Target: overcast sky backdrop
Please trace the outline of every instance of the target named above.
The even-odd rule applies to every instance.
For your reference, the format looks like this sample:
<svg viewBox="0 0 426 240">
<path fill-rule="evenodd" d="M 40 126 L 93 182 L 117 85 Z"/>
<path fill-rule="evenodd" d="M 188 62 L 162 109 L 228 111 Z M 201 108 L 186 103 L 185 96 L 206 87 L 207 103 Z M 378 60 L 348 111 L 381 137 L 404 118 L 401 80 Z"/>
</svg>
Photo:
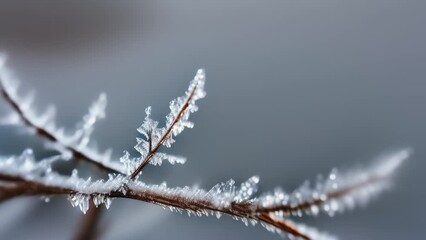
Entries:
<svg viewBox="0 0 426 240">
<path fill-rule="evenodd" d="M 345 239 L 419 239 L 426 234 L 425 188 L 426 152 L 426 1 L 383 0 L 329 1 L 156 1 L 0 1 L 0 50 L 9 54 L 8 65 L 21 81 L 24 89 L 34 89 L 38 92 L 37 106 L 41 108 L 52 102 L 58 107 L 58 123 L 71 128 L 99 93 L 106 92 L 109 100 L 107 119 L 99 124 L 95 135 L 101 148 L 114 147 L 116 157 L 135 144 L 136 129 L 143 120 L 145 107 L 151 105 L 155 119 L 162 120 L 168 111 L 168 101 L 182 94 L 198 68 L 203 67 L 207 73 L 207 98 L 200 102 L 200 111 L 193 116 L 196 126 L 179 136 L 172 152 L 189 157 L 186 165 L 173 167 L 147 168 L 145 179 L 153 184 L 166 180 L 172 186 L 199 185 L 207 188 L 233 177 L 238 183 L 257 173 L 261 179 L 260 190 L 269 190 L 278 185 L 291 191 L 306 179 L 313 179 L 319 173 L 327 173 L 332 167 L 347 168 L 367 163 L 384 153 L 406 147 L 412 147 L 415 153 L 398 174 L 395 188 L 364 208 L 331 218 L 324 216 L 299 220 Z M 197 218 L 171 213 L 146 203 L 115 200 L 103 221 L 106 239 L 280 239 L 260 227 L 247 227 L 228 218 Z M 48 204 L 34 199 L 23 199 L 0 205 L 0 233 L 3 239 L 66 239 L 74 230 L 81 213 L 61 197 Z M 45 154 L 38 140 L 5 127 L 0 127 L 0 148 L 3 154 L 17 153 L 28 147 L 36 147 L 38 156 Z M 0 104 L 0 110 L 3 114 L 7 108 Z"/>
</svg>

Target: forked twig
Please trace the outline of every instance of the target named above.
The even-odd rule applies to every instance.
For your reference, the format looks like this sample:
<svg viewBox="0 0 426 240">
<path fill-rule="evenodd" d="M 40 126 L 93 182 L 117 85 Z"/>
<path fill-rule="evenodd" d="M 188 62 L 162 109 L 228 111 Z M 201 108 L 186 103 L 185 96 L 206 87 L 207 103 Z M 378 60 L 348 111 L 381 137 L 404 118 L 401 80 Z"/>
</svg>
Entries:
<svg viewBox="0 0 426 240">
<path fill-rule="evenodd" d="M 185 211 L 189 214 L 202 215 L 215 215 L 219 218 L 223 213 L 248 224 L 260 223 L 269 230 L 306 240 L 313 239 L 335 239 L 331 236 L 293 222 L 288 218 L 305 214 L 316 215 L 322 211 L 330 215 L 352 207 L 358 203 L 363 203 L 389 186 L 391 175 L 410 154 L 410 150 L 402 150 L 386 157 L 372 167 L 342 174 L 332 171 L 326 179 L 317 181 L 315 187 L 305 184 L 290 194 L 278 189 L 259 196 L 255 196 L 259 177 L 252 177 L 238 187 L 233 180 L 218 184 L 209 190 L 194 187 L 170 188 L 166 184 L 152 185 L 140 181 L 138 177 L 147 164 L 160 165 L 165 159 L 172 163 L 186 163 L 183 158 L 159 152 L 160 146 L 170 147 L 174 141 L 173 137 L 182 132 L 185 127 L 190 128 L 194 125 L 188 121 L 190 113 L 197 111 L 195 101 L 205 96 L 204 87 L 204 70 L 199 70 L 184 96 L 173 100 L 170 104 L 171 111 L 167 117 L 166 126 L 158 129 L 158 123 L 150 118 L 151 108 L 147 108 L 145 121 L 138 130 L 146 139 L 138 138 L 135 148 L 141 156 L 133 159 L 127 151 L 120 160 L 124 164 L 117 166 L 116 162 L 106 161 L 99 156 L 95 157 L 79 145 L 86 146 L 99 109 L 91 109 L 82 133 L 76 135 L 81 144 L 77 145 L 65 141 L 58 132 L 50 130 L 37 122 L 20 104 L 19 100 L 0 76 L 0 94 L 10 106 L 24 126 L 55 145 L 59 145 L 59 149 L 70 153 L 74 159 L 81 159 L 109 172 L 109 180 L 81 179 L 75 169 L 70 177 L 61 175 L 52 170 L 51 163 L 61 158 L 53 157 L 36 161 L 31 150 L 26 150 L 19 156 L 0 158 L 0 202 L 20 196 L 44 196 L 67 195 L 72 205 L 80 208 L 87 215 L 74 239 L 88 239 L 96 235 L 95 226 L 101 213 L 98 207 L 103 203 L 108 209 L 112 199 L 121 198 L 153 203 L 180 212 Z"/>
<path fill-rule="evenodd" d="M 142 162 L 133 172 L 130 176 L 131 179 L 135 179 L 136 177 L 142 170 L 151 160 L 155 154 L 163 144 L 171 133 L 172 130 L 180 119 L 187 109 L 191 100 L 192 100 L 196 90 L 197 90 L 198 84 L 199 83 L 195 83 L 195 84 L 190 92 L 190 93 L 185 102 L 179 111 L 178 115 L 175 117 L 171 124 L 167 128 L 165 132 L 158 143 L 157 142 L 153 148 L 152 147 L 152 133 L 151 131 L 148 138 L 149 144 L 149 152 L 148 154 Z"/>
<path fill-rule="evenodd" d="M 18 182 L 2 186 L 0 200 L 4 200 L 18 196 L 33 195 L 41 195 L 46 196 L 66 194 L 71 196 L 71 201 L 80 206 L 84 212 L 85 203 L 82 199 L 93 198 L 94 202 L 99 204 L 109 198 L 124 198 L 153 203 L 162 206 L 178 211 L 184 210 L 197 215 L 225 214 L 240 219 L 246 219 L 261 222 L 272 226 L 279 230 L 304 239 L 316 239 L 317 235 L 300 230 L 298 226 L 282 216 L 291 216 L 301 211 L 313 213 L 310 209 L 314 206 L 329 214 L 335 211 L 340 211 L 347 207 L 347 200 L 348 196 L 353 201 L 364 201 L 373 194 L 387 187 L 390 175 L 408 155 L 408 151 L 402 151 L 388 157 L 380 164 L 367 171 L 363 170 L 362 174 L 355 172 L 341 175 L 342 188 L 323 190 L 319 201 L 315 197 L 315 190 L 310 190 L 314 200 L 304 200 L 297 191 L 286 198 L 300 199 L 299 203 L 295 204 L 280 200 L 285 199 L 280 192 L 257 198 L 250 198 L 250 195 L 244 196 L 248 187 L 250 182 L 257 182 L 257 180 L 250 179 L 239 188 L 227 192 L 225 189 L 232 188 L 233 184 L 220 184 L 207 191 L 201 189 L 179 188 L 170 188 L 160 185 L 147 185 L 141 182 L 130 181 L 123 185 L 123 177 L 118 176 L 105 182 L 91 182 L 81 179 L 70 179 L 58 175 L 56 181 L 63 183 L 56 185 L 43 177 L 36 181 L 29 173 L 18 172 L 7 174 L 0 174 L 0 180 L 20 179 Z M 338 209 L 325 208 L 326 204 L 336 202 L 340 205 Z M 320 184 L 326 188 L 332 182 L 326 181 Z M 363 199 L 356 198 L 363 195 Z M 29 175 L 29 180 L 25 177 Z"/>
</svg>

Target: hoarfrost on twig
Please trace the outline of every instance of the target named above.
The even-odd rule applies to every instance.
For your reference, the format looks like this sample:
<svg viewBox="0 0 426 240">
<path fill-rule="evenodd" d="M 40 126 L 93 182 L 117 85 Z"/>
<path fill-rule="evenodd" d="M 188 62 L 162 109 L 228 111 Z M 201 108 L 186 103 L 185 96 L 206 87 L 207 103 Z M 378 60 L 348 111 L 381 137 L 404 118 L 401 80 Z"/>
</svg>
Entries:
<svg viewBox="0 0 426 240">
<path fill-rule="evenodd" d="M 37 114 L 32 106 L 34 97 L 31 93 L 22 98 L 18 91 L 18 84 L 6 69 L 0 56 L 0 93 L 12 110 L 10 115 L 2 119 L 1 123 L 23 126 L 29 132 L 42 137 L 46 140 L 46 145 L 58 151 L 58 155 L 36 161 L 32 149 L 24 150 L 20 156 L 0 157 L 0 201 L 23 195 L 37 195 L 48 201 L 52 195 L 67 195 L 72 206 L 77 207 L 84 213 L 88 212 L 91 200 L 96 208 L 102 205 L 109 209 L 113 198 L 125 198 L 154 203 L 176 212 L 186 212 L 190 215 L 205 216 L 215 215 L 219 219 L 224 213 L 247 225 L 259 223 L 267 229 L 293 239 L 336 239 L 332 236 L 302 224 L 295 223 L 287 218 L 292 216 L 317 215 L 322 212 L 332 216 L 337 213 L 365 204 L 372 198 L 390 186 L 393 173 L 410 154 L 412 150 L 406 149 L 385 156 L 370 167 L 344 172 L 333 169 L 327 177 L 318 179 L 312 185 L 308 182 L 303 183 L 299 188 L 289 193 L 279 188 L 257 196 L 259 177 L 255 175 L 239 185 L 232 179 L 214 186 L 209 191 L 196 187 L 168 187 L 166 183 L 158 184 L 147 184 L 137 178 L 147 164 L 160 165 L 164 162 L 184 164 L 187 159 L 159 151 L 161 146 L 170 147 L 175 142 L 174 138 L 186 128 L 192 128 L 194 124 L 189 119 L 190 114 L 199 110 L 196 101 L 204 97 L 205 71 L 199 69 L 184 95 L 171 101 L 169 107 L 171 112 L 167 115 L 164 127 L 159 127 L 159 123 L 151 118 L 151 107 L 145 108 L 146 116 L 141 126 L 137 129 L 143 138 L 137 138 L 136 149 L 140 156 L 132 157 L 126 150 L 119 160 L 111 159 L 111 150 L 101 154 L 91 146 L 91 136 L 96 122 L 105 117 L 106 97 L 104 93 L 90 106 L 89 111 L 83 118 L 74 131 L 69 131 L 56 127 L 55 120 L 56 109 L 50 106 L 43 114 Z M 108 172 L 108 179 L 84 179 L 79 177 L 77 169 L 73 169 L 71 175 L 61 175 L 53 169 L 52 165 L 55 161 L 74 158 L 84 160 Z"/>
</svg>

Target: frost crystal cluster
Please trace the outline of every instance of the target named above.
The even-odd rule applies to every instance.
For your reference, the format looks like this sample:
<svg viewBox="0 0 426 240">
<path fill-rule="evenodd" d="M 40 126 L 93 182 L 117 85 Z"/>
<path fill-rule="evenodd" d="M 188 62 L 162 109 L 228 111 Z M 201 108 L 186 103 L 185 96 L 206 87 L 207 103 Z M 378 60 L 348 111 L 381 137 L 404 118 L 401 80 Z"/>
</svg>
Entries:
<svg viewBox="0 0 426 240">
<path fill-rule="evenodd" d="M 180 164 L 184 164 L 187 160 L 183 157 L 162 153 L 157 151 L 162 145 L 169 148 L 175 142 L 174 138 L 182 132 L 186 128 L 192 128 L 194 125 L 189 119 L 190 114 L 196 112 L 199 108 L 195 104 L 196 100 L 203 98 L 206 94 L 204 90 L 205 75 L 204 70 L 200 69 L 196 74 L 184 96 L 176 98 L 170 102 L 170 112 L 166 118 L 166 122 L 164 127 L 158 127 L 159 123 L 150 118 L 151 112 L 151 107 L 147 107 L 145 110 L 146 116 L 144 122 L 137 130 L 142 134 L 144 138 L 137 138 L 137 144 L 135 148 L 140 154 L 140 156 L 136 158 L 131 158 L 129 153 L 126 150 L 123 157 L 119 160 L 125 165 L 126 173 L 135 178 L 141 173 L 141 169 L 148 163 L 160 166 L 165 159 L 171 164 L 179 163 Z"/>
<path fill-rule="evenodd" d="M 33 95 L 18 93 L 18 83 L 0 62 L 0 94 L 11 113 L 0 121 L 4 125 L 16 125 L 43 140 L 47 148 L 55 150 L 58 154 L 37 161 L 31 149 L 24 150 L 22 154 L 16 156 L 0 157 L 0 202 L 16 197 L 33 195 L 39 196 L 46 201 L 56 195 L 66 195 L 72 206 L 77 207 L 85 214 L 92 208 L 96 210 L 101 204 L 110 209 L 112 199 L 117 198 L 132 199 L 156 204 L 174 211 L 190 215 L 205 216 L 213 215 L 219 218 L 223 215 L 228 215 L 249 225 L 255 225 L 259 223 L 268 230 L 287 236 L 291 239 L 336 239 L 335 237 L 294 221 L 294 219 L 305 215 L 317 215 L 322 212 L 331 216 L 359 205 L 364 205 L 373 197 L 390 186 L 392 174 L 410 154 L 410 150 L 405 149 L 385 156 L 370 167 L 343 172 L 334 169 L 325 177 L 320 177 L 312 184 L 306 182 L 292 192 L 286 192 L 280 188 L 258 195 L 259 177 L 254 176 L 239 185 L 233 180 L 218 184 L 207 190 L 196 187 L 168 187 L 166 183 L 158 184 L 148 184 L 141 180 L 141 172 L 147 164 L 160 166 L 165 160 L 171 164 L 185 164 L 186 158 L 161 152 L 162 147 L 170 148 L 179 134 L 186 128 L 193 128 L 194 124 L 189 120 L 190 114 L 199 110 L 196 101 L 205 97 L 205 70 L 198 70 L 184 95 L 169 102 L 170 112 L 163 123 L 151 119 L 151 106 L 145 109 L 146 116 L 142 124 L 137 130 L 141 135 L 137 140 L 135 148 L 139 154 L 133 158 L 127 150 L 120 159 L 111 158 L 111 149 L 102 153 L 97 150 L 91 138 L 95 123 L 104 118 L 107 99 L 104 93 L 90 106 L 89 111 L 71 131 L 56 126 L 55 119 L 55 107 L 50 107 L 44 112 L 40 114 L 34 110 Z M 85 179 L 79 176 L 76 166 L 70 170 L 70 174 L 60 174 L 55 169 L 55 164 L 64 161 L 73 161 L 77 160 L 86 162 L 109 174 L 107 178 L 102 178 L 100 174 Z"/>
</svg>

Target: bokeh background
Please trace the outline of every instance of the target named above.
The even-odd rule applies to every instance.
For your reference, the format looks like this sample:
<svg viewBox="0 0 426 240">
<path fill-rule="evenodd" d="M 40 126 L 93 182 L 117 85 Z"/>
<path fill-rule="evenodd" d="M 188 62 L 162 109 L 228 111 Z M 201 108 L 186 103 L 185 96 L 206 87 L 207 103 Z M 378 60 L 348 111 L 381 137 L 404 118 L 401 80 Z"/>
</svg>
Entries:
<svg viewBox="0 0 426 240">
<path fill-rule="evenodd" d="M 94 135 L 101 148 L 113 147 L 117 159 L 123 150 L 132 149 L 137 135 L 136 129 L 143 120 L 145 107 L 151 105 L 155 119 L 161 119 L 168 113 L 168 101 L 182 94 L 197 69 L 203 66 L 207 73 L 207 98 L 200 102 L 200 111 L 192 116 L 197 126 L 178 137 L 172 152 L 188 156 L 188 162 L 183 166 L 148 167 L 143 178 L 152 183 L 168 182 L 170 186 L 197 185 L 207 188 L 233 177 L 238 183 L 255 174 L 261 177 L 260 190 L 267 191 L 278 185 L 289 191 L 306 179 L 313 179 L 319 173 L 326 173 L 333 167 L 346 168 L 368 163 L 380 154 L 406 147 L 412 147 L 415 153 L 399 172 L 394 189 L 364 208 L 331 218 L 324 216 L 299 220 L 345 239 L 422 239 L 426 234 L 425 188 L 426 150 L 426 2 L 390 0 L 376 1 L 359 0 L 355 1 L 236 1 L 0 1 L 0 50 L 9 56 L 7 64 L 20 80 L 24 89 L 36 89 L 38 96 L 36 105 L 41 108 L 52 102 L 58 107 L 58 123 L 71 128 L 100 92 L 107 92 L 109 103 L 106 120 L 100 122 Z M 105 239 L 280 239 L 259 226 L 247 227 L 228 218 L 198 218 L 170 213 L 156 206 L 134 201 L 114 200 L 112 207 L 104 216 L 101 224 Z M 0 239 L 69 239 L 83 214 L 59 196 L 47 204 L 35 198 L 25 198 L 0 204 Z M 39 139 L 20 134 L 15 128 L 0 127 L 0 149 L 3 154 L 17 153 L 28 147 L 36 148 L 38 156 L 44 156 Z M 0 105 L 1 113 L 8 111 L 5 105 Z"/>
</svg>

